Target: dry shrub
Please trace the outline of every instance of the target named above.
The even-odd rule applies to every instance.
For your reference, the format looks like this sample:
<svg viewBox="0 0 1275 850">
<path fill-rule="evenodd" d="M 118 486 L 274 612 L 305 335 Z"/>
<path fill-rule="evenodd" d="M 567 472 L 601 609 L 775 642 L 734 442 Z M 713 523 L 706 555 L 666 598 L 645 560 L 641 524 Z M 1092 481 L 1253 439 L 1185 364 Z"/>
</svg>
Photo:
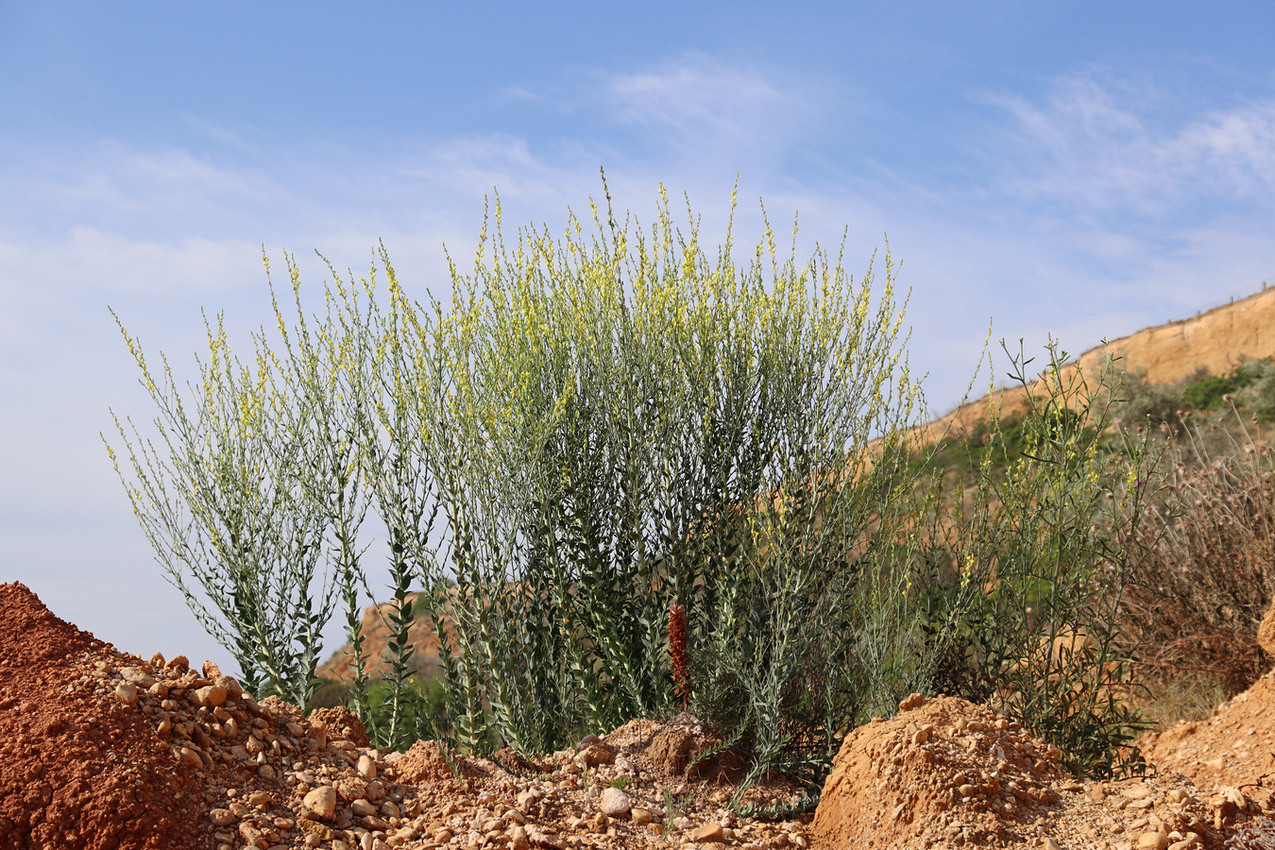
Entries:
<svg viewBox="0 0 1275 850">
<path fill-rule="evenodd" d="M 1256 643 L 1257 629 L 1275 593 L 1275 484 L 1271 448 L 1250 434 L 1233 406 L 1222 422 L 1188 420 L 1169 455 L 1167 499 L 1138 527 L 1147 551 L 1139 566 L 1139 587 L 1130 591 L 1126 602 L 1129 628 L 1140 644 L 1138 659 L 1145 675 L 1163 681 L 1184 676 L 1221 685 L 1229 697 L 1247 688 L 1270 667 L 1271 660 Z"/>
</svg>

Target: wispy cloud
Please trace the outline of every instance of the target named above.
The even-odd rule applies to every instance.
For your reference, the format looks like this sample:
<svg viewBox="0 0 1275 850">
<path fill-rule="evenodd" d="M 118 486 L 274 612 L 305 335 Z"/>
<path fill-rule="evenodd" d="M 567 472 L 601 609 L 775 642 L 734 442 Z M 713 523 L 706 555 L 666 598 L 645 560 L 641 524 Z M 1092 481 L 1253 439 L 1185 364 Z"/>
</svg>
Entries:
<svg viewBox="0 0 1275 850">
<path fill-rule="evenodd" d="M 741 67 L 701 54 L 693 54 L 652 69 L 616 74 L 606 79 L 603 93 L 614 120 L 624 125 L 640 127 L 676 146 L 692 146 L 707 160 L 737 157 L 741 151 L 777 150 L 789 144 L 802 127 L 808 131 L 819 112 L 811 106 L 810 93 L 784 83 L 779 76 Z"/>
<path fill-rule="evenodd" d="M 1174 122 L 1159 121 L 1152 106 L 1173 95 L 1144 87 L 1107 83 L 1091 75 L 1060 79 L 1045 98 L 1034 101 L 1020 95 L 988 98 L 1013 119 L 1008 131 L 992 142 L 992 154 L 1007 163 L 1006 187 L 1027 199 L 1063 203 L 1087 211 L 1130 210 L 1152 215 L 1180 212 L 1186 203 L 1218 201 L 1252 204 L 1271 210 L 1275 204 L 1275 97 L 1254 98 L 1225 107 L 1201 108 L 1192 104 L 1181 104 Z"/>
</svg>

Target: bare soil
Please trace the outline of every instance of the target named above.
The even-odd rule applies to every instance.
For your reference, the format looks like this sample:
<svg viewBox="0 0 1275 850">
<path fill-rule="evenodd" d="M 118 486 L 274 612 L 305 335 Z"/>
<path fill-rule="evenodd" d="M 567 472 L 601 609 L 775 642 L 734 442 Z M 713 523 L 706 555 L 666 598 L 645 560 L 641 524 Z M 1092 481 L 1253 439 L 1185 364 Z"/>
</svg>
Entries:
<svg viewBox="0 0 1275 850">
<path fill-rule="evenodd" d="M 686 714 L 665 723 L 642 719 L 531 762 L 504 750 L 493 760 L 463 758 L 431 742 L 419 742 L 403 755 L 371 749 L 358 719 L 343 708 L 317 710 L 309 717 L 275 699 L 256 701 L 209 663 L 193 670 L 185 658 L 125 654 L 54 616 L 25 585 L 0 584 L 0 848 L 329 848 L 468 848 L 565 850 L 569 848 L 882 848 L 1011 847 L 1090 848 L 1275 847 L 1271 786 L 1275 777 L 1275 680 L 1268 676 L 1203 722 L 1185 724 L 1142 741 L 1156 775 L 1117 783 L 1074 778 L 1058 766 L 1058 751 L 989 709 L 951 697 L 909 698 L 895 717 L 866 724 L 847 737 L 816 813 L 779 821 L 741 818 L 729 810 L 739 774 L 729 757 L 702 758 L 721 744 L 713 729 Z M 749 790 L 749 804 L 790 799 L 797 789 L 775 777 Z"/>
</svg>

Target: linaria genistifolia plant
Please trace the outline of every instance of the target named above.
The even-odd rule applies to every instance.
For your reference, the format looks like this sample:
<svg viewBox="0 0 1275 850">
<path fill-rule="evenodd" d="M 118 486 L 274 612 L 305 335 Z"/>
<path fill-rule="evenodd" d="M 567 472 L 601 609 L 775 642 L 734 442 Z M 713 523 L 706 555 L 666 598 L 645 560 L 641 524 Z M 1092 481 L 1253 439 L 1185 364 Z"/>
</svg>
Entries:
<svg viewBox="0 0 1275 850">
<path fill-rule="evenodd" d="M 503 742 L 532 757 L 640 717 L 688 709 L 717 724 L 753 779 L 767 769 L 786 771 L 816 790 L 845 732 L 874 715 L 890 714 L 905 695 L 937 686 L 981 700 L 994 698 L 1063 749 L 1069 763 L 1097 773 L 1112 768 L 1133 719 L 1117 702 L 1129 678 L 1113 625 L 1138 545 L 1131 533 L 1153 488 L 1145 446 L 1121 430 L 1109 435 L 1105 373 L 1094 392 L 1052 352 L 1043 392 L 1033 397 L 1009 470 L 993 472 L 987 451 L 970 500 L 945 501 L 915 427 L 925 413 L 919 385 L 909 374 L 894 265 L 888 254 L 856 281 L 822 249 L 798 263 L 795 248 L 781 255 L 768 222 L 756 247 L 737 260 L 731 223 L 716 250 L 705 249 L 694 214 L 679 228 L 664 195 L 650 229 L 591 203 L 591 216 L 570 215 L 563 235 L 528 227 L 506 242 L 498 198 L 467 274 L 451 263 L 452 296 L 422 307 L 408 298 L 385 254 L 368 278 L 329 284 L 324 316 L 303 317 L 295 266 L 288 260 L 299 311 L 291 328 L 275 304 L 284 355 L 277 357 L 258 335 L 256 371 L 235 365 L 220 334 L 209 333 L 213 359 L 188 411 L 170 385 L 160 391 L 126 333 L 160 412 L 165 454 L 138 436 L 130 496 L 168 571 L 195 600 L 185 576 L 194 574 L 218 612 L 197 610 L 209 630 L 224 629 L 253 682 L 267 682 L 278 644 L 303 646 L 334 605 L 327 585 L 317 604 L 290 589 L 308 587 L 326 550 L 346 610 L 356 669 L 364 669 L 356 602 L 369 586 L 357 539 L 369 505 L 384 524 L 389 560 L 390 681 L 356 680 L 351 697 L 380 745 L 402 747 L 418 734 L 440 735 L 460 752 L 487 752 Z M 427 616 L 440 642 L 441 712 L 411 679 L 410 625 Z M 677 646 L 670 646 L 669 610 L 679 611 Z M 252 612 L 281 610 L 279 624 Z"/>
<path fill-rule="evenodd" d="M 325 314 L 307 321 L 302 302 L 299 269 L 291 256 L 285 255 L 296 315 L 290 323 L 285 317 L 271 282 L 270 288 L 281 349 L 282 374 L 295 405 L 286 409 L 296 415 L 290 426 L 292 433 L 301 435 L 304 454 L 300 484 L 309 509 L 323 518 L 328 536 L 329 556 L 345 611 L 347 640 L 350 648 L 350 705 L 368 729 L 376 729 L 376 722 L 370 713 L 370 684 L 363 642 L 360 592 L 367 584 L 360 562 L 359 533 L 370 505 L 365 476 L 365 436 L 370 415 L 368 367 L 367 313 L 372 295 L 352 282 L 344 282 L 331 266 L 332 280 L 324 289 Z M 269 281 L 269 258 L 262 254 Z"/>
<path fill-rule="evenodd" d="M 370 301 L 365 327 L 372 345 L 369 359 L 375 384 L 371 394 L 373 419 L 365 425 L 364 450 L 376 506 L 386 529 L 392 597 L 388 614 L 389 640 L 387 655 L 391 668 L 384 718 L 378 718 L 371 732 L 380 745 L 403 750 L 423 731 L 428 732 L 431 718 L 412 717 L 412 669 L 408 666 L 415 650 L 408 633 L 416 614 L 408 593 L 414 583 L 433 589 L 439 582 L 440 569 L 436 555 L 437 542 L 433 539 L 438 510 L 437 492 L 431 474 L 433 455 L 430 414 L 432 396 L 437 392 L 426 350 L 419 343 L 424 337 L 413 308 L 403 293 L 383 246 L 380 253 L 388 284 L 389 309 L 382 310 L 375 301 Z M 374 292 L 374 275 L 367 289 Z"/>
<path fill-rule="evenodd" d="M 143 435 L 131 420 L 114 419 L 134 474 L 131 480 L 122 472 L 115 449 L 106 446 L 140 523 L 170 581 L 182 592 L 195 617 L 238 661 L 246 688 L 258 697 L 274 694 L 303 707 L 312 691 L 322 629 L 333 610 L 333 586 L 317 575 L 323 552 L 324 518 L 300 482 L 307 473 L 310 437 L 302 426 L 309 414 L 281 384 L 280 365 L 258 336 L 255 363 L 247 367 L 230 353 L 220 314 L 215 328 L 207 322 L 208 360 L 198 360 L 199 376 L 184 399 L 165 358 L 159 374 L 149 368 L 140 344 L 119 324 L 126 343 L 142 374 L 141 381 L 159 410 L 154 422 L 161 443 Z"/>
<path fill-rule="evenodd" d="M 922 413 L 919 387 L 908 374 L 891 260 L 879 293 L 871 271 L 857 282 L 819 250 L 804 264 L 780 256 L 768 225 L 748 264 L 736 265 L 730 229 L 714 257 L 705 252 L 693 216 L 683 233 L 664 202 L 648 235 L 631 219 L 617 225 L 609 200 L 604 214 L 594 206 L 590 234 L 574 215 L 560 241 L 546 230 L 524 229 L 513 246 L 503 240 L 498 202 L 492 231 L 484 228 L 470 276 L 454 269 L 451 305 L 438 305 L 428 347 L 439 353 L 438 438 L 447 448 L 432 455 L 457 576 L 456 643 L 456 703 L 468 699 L 470 743 L 500 738 L 524 753 L 552 751 L 586 730 L 600 730 L 680 705 L 670 665 L 666 612 L 676 601 L 686 612 L 692 707 L 727 727 L 729 739 L 755 756 L 756 770 L 830 761 L 838 739 L 855 719 L 896 702 L 929 677 L 914 628 L 900 618 L 910 554 L 902 543 L 915 488 L 901 432 Z M 872 449 L 874 437 L 897 435 Z"/>
<path fill-rule="evenodd" d="M 1110 359 L 1097 375 L 1086 375 L 1051 343 L 1044 373 L 1034 382 L 1026 372 L 1031 361 L 1021 353 L 1010 356 L 1014 382 L 1027 389 L 1024 450 L 1002 470 L 993 470 L 990 451 L 983 454 L 973 497 L 959 507 L 949 526 L 953 533 L 940 603 L 959 628 L 939 669 L 935 686 L 980 702 L 990 700 L 1060 749 L 1064 763 L 1076 771 L 1105 776 L 1138 769 L 1137 756 L 1127 749 L 1138 728 L 1138 719 L 1126 701 L 1133 684 L 1130 653 L 1121 626 L 1121 612 L 1139 560 L 1146 553 L 1135 532 L 1145 518 L 1158 490 L 1159 448 L 1144 429 L 1128 431 L 1112 423 L 1111 406 L 1119 397 L 1120 374 Z M 991 411 L 992 440 L 1002 439 L 995 410 Z M 924 582 L 931 593 L 940 568 L 931 571 Z"/>
</svg>

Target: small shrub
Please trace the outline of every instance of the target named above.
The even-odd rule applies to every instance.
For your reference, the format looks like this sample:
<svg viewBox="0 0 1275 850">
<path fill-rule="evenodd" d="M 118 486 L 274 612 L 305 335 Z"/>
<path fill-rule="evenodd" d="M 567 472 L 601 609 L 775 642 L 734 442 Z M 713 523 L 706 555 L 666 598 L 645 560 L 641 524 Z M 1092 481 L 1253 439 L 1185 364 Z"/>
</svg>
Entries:
<svg viewBox="0 0 1275 850">
<path fill-rule="evenodd" d="M 1164 422 L 1175 428 L 1179 421 L 1179 415 L 1185 403 L 1180 390 L 1172 385 L 1150 384 L 1146 379 L 1144 369 L 1127 374 L 1113 408 L 1115 416 L 1130 427 L 1149 424 L 1155 430 Z"/>
<path fill-rule="evenodd" d="M 1193 421 L 1171 451 L 1168 495 L 1138 528 L 1138 536 L 1148 554 L 1139 562 L 1139 586 L 1128 600 L 1129 627 L 1143 643 L 1137 659 L 1148 674 L 1164 678 L 1187 673 L 1222 685 L 1229 696 L 1244 690 L 1269 668 L 1270 662 L 1256 642 L 1256 630 L 1275 593 L 1275 469 L 1270 448 L 1250 435 L 1237 411 L 1230 411 L 1230 429 Z"/>
<path fill-rule="evenodd" d="M 1120 642 L 1119 615 L 1139 550 L 1131 531 L 1142 521 L 1154 490 L 1155 452 L 1147 437 L 1117 430 L 1118 450 L 1113 451 L 1106 433 L 1112 420 L 1112 399 L 1119 397 L 1119 376 L 1110 362 L 1099 376 L 1087 377 L 1051 345 L 1045 370 L 1029 398 L 1026 416 L 1011 421 L 1012 430 L 1001 428 L 993 410 L 985 439 L 992 444 L 1018 443 L 1022 453 L 1000 470 L 993 463 L 996 452 L 985 451 L 971 497 L 954 500 L 948 536 L 923 562 L 917 608 L 928 637 L 942 634 L 933 624 L 949 623 L 948 638 L 936 641 L 942 650 L 931 686 L 978 702 L 993 701 L 1062 750 L 1064 763 L 1083 774 L 1108 775 L 1138 768 L 1127 760 L 1127 748 L 1140 721 L 1124 700 L 1133 684 L 1127 649 Z M 1024 387 L 1033 384 L 1025 369 L 1030 362 L 1021 354 L 1011 357 L 1016 378 Z"/>
</svg>

